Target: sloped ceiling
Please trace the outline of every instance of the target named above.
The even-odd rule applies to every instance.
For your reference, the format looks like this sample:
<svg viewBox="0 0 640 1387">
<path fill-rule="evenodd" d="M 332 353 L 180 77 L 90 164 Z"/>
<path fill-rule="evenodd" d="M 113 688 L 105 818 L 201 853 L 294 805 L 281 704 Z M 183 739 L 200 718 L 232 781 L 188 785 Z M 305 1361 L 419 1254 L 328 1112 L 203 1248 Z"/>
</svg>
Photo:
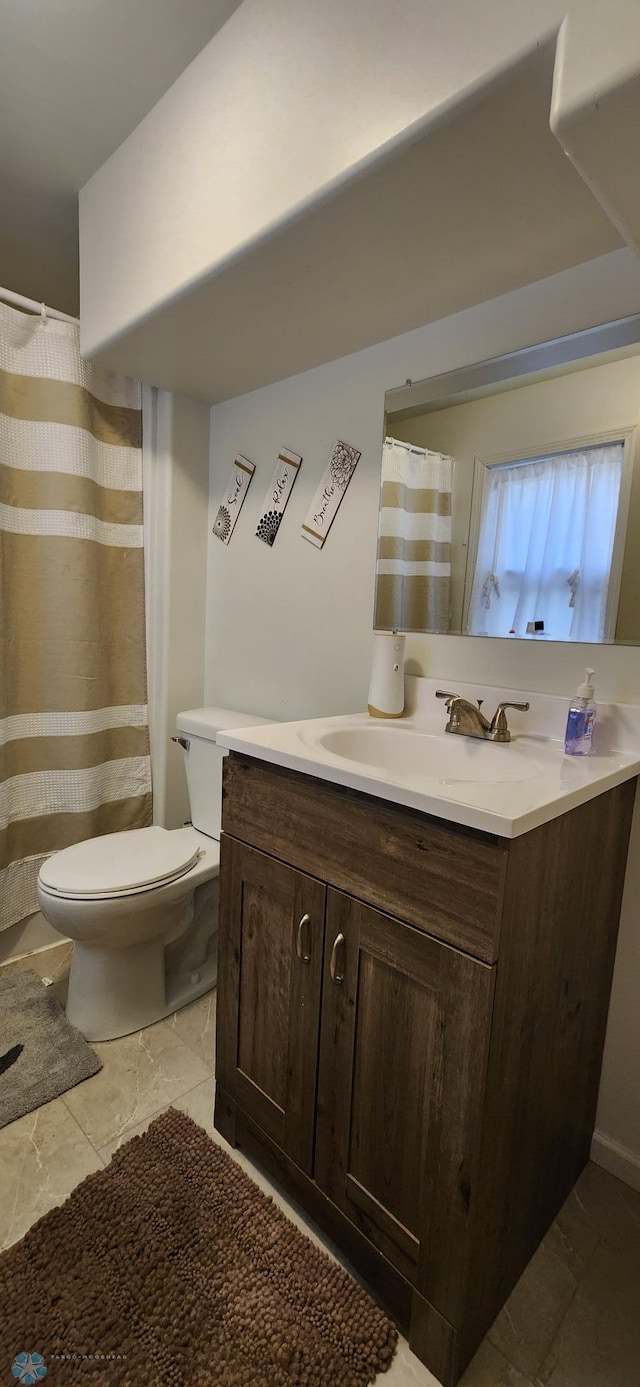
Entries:
<svg viewBox="0 0 640 1387">
<path fill-rule="evenodd" d="M 237 8 L 241 0 L 153 0 L 145 5 L 126 0 L 0 0 L 0 284 L 74 314 L 79 311 L 77 191 L 145 116 L 181 72 Z"/>
<path fill-rule="evenodd" d="M 95 355 L 101 363 L 164 386 L 218 401 L 261 386 L 505 293 L 620 247 L 622 238 L 570 162 L 548 126 L 555 52 L 552 44 L 528 58 L 439 128 L 366 174 L 176 302 L 166 305 Z"/>
</svg>

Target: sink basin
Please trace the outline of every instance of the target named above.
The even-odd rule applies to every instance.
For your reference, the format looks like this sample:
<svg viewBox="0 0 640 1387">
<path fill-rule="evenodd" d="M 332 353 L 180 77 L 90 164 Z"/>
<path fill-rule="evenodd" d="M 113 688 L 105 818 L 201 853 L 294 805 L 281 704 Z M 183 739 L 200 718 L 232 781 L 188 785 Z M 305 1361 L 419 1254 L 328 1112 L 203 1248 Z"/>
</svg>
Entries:
<svg viewBox="0 0 640 1387">
<path fill-rule="evenodd" d="M 530 755 L 519 752 L 513 743 L 493 743 L 450 734 L 419 732 L 409 728 L 372 725 L 331 729 L 318 736 L 316 745 L 333 755 L 365 767 L 370 771 L 380 771 L 387 775 L 406 777 L 415 776 L 435 778 L 441 782 L 521 782 L 539 775 L 540 767 Z"/>
</svg>

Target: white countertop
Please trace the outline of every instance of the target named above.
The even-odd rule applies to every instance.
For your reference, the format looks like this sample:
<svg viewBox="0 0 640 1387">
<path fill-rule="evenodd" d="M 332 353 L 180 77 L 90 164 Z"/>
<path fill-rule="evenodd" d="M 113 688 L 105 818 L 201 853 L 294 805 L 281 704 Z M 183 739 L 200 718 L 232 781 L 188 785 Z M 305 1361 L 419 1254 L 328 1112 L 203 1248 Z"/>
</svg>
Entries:
<svg viewBox="0 0 640 1387">
<path fill-rule="evenodd" d="M 418 810 L 433 816 L 512 839 L 572 809 L 640 773 L 640 709 L 627 705 L 604 705 L 600 708 L 593 753 L 587 757 L 569 757 L 564 754 L 562 736 L 569 700 L 546 695 L 457 684 L 455 691 L 466 697 L 485 697 L 487 714 L 504 698 L 531 699 L 530 714 L 509 714 L 512 742 L 496 744 L 445 734 L 446 708 L 435 700 L 435 680 L 407 678 L 407 716 L 395 721 L 371 719 L 366 712 L 227 730 L 218 735 L 218 744 L 237 752 Z M 363 728 L 372 746 L 384 747 L 387 767 L 345 758 L 322 743 L 335 740 L 334 733 L 345 732 L 356 746 Z M 403 745 L 412 755 L 398 755 L 398 767 L 389 767 L 389 748 L 407 733 L 414 734 Z M 438 774 L 429 769 L 429 760 L 438 761 Z"/>
</svg>

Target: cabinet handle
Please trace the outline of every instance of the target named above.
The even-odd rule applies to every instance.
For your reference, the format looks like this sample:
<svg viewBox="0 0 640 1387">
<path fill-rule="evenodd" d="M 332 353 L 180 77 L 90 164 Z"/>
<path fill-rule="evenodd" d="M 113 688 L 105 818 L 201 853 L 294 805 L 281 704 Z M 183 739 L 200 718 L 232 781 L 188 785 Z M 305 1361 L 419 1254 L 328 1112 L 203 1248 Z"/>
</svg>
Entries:
<svg viewBox="0 0 640 1387">
<path fill-rule="evenodd" d="M 333 982 L 337 984 L 342 984 L 344 977 L 344 972 L 338 970 L 338 962 L 337 964 L 338 951 L 345 943 L 345 939 L 343 934 L 339 933 L 336 937 L 333 944 L 330 957 L 330 975 Z"/>
<path fill-rule="evenodd" d="M 305 926 L 311 923 L 309 914 L 305 913 L 301 918 L 298 924 L 296 934 L 296 952 L 299 959 L 307 965 L 310 961 L 310 952 L 304 947 L 303 940 Z"/>
</svg>

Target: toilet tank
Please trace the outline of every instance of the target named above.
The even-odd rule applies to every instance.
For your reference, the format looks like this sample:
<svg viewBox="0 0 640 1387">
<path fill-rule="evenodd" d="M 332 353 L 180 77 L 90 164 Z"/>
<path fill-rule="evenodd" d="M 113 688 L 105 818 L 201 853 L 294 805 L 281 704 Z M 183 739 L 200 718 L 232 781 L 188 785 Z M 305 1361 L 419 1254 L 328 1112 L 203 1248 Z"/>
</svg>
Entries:
<svg viewBox="0 0 640 1387">
<path fill-rule="evenodd" d="M 273 720 L 254 714 L 250 714 L 219 707 L 206 707 L 182 712 L 177 715 L 176 722 L 179 736 L 187 745 L 183 746 L 192 824 L 197 830 L 216 839 L 220 838 L 222 803 L 222 767 L 227 751 L 216 744 L 217 732 L 227 729 L 265 724 Z"/>
</svg>

